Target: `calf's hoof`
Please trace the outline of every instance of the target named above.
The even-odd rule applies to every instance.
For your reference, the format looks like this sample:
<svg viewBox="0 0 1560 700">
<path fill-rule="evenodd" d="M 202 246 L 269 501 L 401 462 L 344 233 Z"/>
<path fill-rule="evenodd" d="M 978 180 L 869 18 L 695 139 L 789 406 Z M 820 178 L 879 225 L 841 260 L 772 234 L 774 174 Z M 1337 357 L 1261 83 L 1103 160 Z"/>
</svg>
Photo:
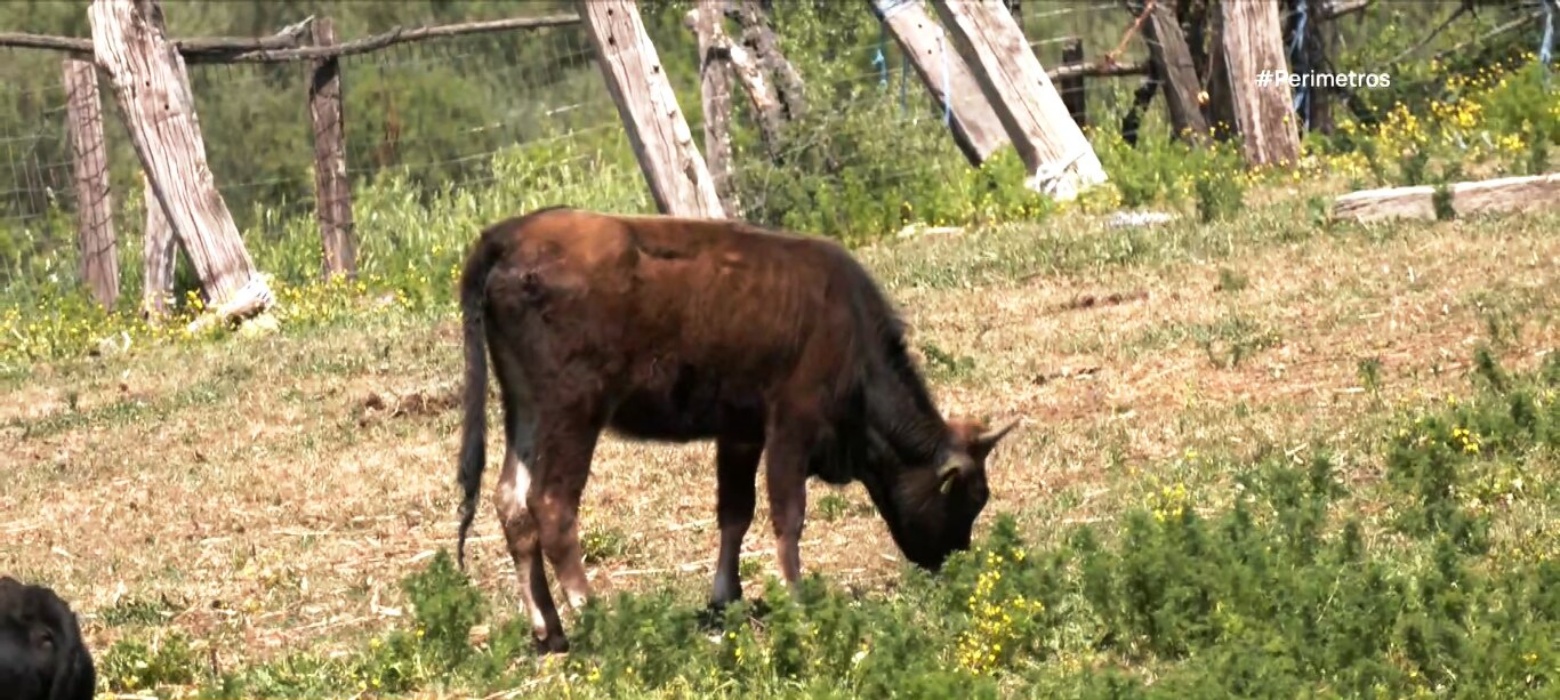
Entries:
<svg viewBox="0 0 1560 700">
<path fill-rule="evenodd" d="M 569 643 L 565 635 L 557 634 L 539 638 L 533 638 L 534 645 L 537 653 L 541 655 L 562 654 L 568 653 L 569 649 Z"/>
<path fill-rule="evenodd" d="M 739 597 L 738 599 L 726 602 L 710 601 L 696 615 L 696 621 L 700 629 L 707 632 L 722 629 L 727 607 L 742 601 Z"/>
</svg>

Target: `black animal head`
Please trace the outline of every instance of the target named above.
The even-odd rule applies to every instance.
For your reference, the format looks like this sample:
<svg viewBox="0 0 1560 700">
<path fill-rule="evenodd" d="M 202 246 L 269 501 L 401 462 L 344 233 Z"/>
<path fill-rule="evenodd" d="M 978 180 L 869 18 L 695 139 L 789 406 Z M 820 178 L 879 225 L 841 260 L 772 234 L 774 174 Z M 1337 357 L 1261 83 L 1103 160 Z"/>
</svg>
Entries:
<svg viewBox="0 0 1560 700">
<path fill-rule="evenodd" d="M 66 603 L 48 587 L 24 584 L 8 576 L 0 576 L 0 685 L 7 700 L 90 700 L 94 695 L 95 669 L 89 652 L 82 641 L 77 618 Z"/>
<path fill-rule="evenodd" d="M 899 486 L 899 506 L 890 518 L 891 533 L 908 560 L 925 569 L 937 572 L 952 552 L 967 550 L 970 545 L 974 523 L 989 499 L 986 460 L 999 441 L 1018 425 L 1016 420 L 991 429 L 981 421 L 955 420 L 949 422 L 949 439 L 941 453 L 942 459 L 934 469 L 920 469 L 905 474 Z"/>
</svg>

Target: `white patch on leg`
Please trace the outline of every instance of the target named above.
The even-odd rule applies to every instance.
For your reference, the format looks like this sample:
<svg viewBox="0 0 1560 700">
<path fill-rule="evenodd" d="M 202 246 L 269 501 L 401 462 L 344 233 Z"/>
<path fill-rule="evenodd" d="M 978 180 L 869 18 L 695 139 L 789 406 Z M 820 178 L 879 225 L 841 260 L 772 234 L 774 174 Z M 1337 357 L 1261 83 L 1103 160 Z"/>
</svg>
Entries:
<svg viewBox="0 0 1560 700">
<path fill-rule="evenodd" d="M 510 491 L 515 503 L 519 510 L 523 511 L 527 509 L 527 499 L 531 481 L 531 477 L 528 466 L 517 455 L 514 459 L 516 467 L 513 471 L 511 483 L 505 485 Z"/>
<path fill-rule="evenodd" d="M 577 613 L 581 611 L 586 603 L 588 598 L 588 593 L 570 589 L 565 591 L 571 609 Z"/>
<path fill-rule="evenodd" d="M 500 484 L 499 488 L 504 491 L 511 512 L 506 514 L 507 517 L 530 521 L 531 537 L 534 543 L 535 533 L 534 515 L 528 512 L 528 494 L 532 479 L 527 465 L 519 457 L 517 453 L 506 456 L 513 461 L 513 468 L 509 470 L 510 480 Z M 526 571 L 520 572 L 521 584 L 520 611 L 529 618 L 533 633 L 537 639 L 545 638 L 548 632 L 547 620 L 539 604 L 533 599 L 532 592 L 531 570 L 528 566 Z M 539 547 L 530 553 L 530 557 L 542 557 Z M 526 566 L 526 562 L 516 561 L 517 566 Z"/>
<path fill-rule="evenodd" d="M 536 638 L 541 639 L 546 637 L 548 633 L 547 623 L 546 619 L 538 605 L 527 605 L 522 601 L 522 607 L 529 616 L 533 633 Z"/>
</svg>

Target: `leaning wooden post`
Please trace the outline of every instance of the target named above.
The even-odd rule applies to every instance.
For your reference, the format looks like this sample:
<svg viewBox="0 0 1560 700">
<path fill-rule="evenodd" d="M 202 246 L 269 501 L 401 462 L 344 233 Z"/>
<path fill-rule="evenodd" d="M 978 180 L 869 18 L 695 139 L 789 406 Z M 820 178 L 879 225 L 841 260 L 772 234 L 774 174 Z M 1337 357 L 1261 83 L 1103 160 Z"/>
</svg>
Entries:
<svg viewBox="0 0 1560 700">
<path fill-rule="evenodd" d="M 141 310 L 144 319 L 155 321 L 164 318 L 171 309 L 173 301 L 175 261 L 178 249 L 175 236 L 161 202 L 157 198 L 144 169 L 140 172 L 145 210 L 145 227 L 143 231 L 143 265 L 144 271 Z"/>
<path fill-rule="evenodd" d="M 339 275 L 351 279 L 356 277 L 356 243 L 353 228 L 350 184 L 348 180 L 340 60 L 334 55 L 315 61 L 309 92 L 309 99 L 314 141 L 316 193 L 316 215 L 322 238 L 323 276 L 327 279 Z M 337 43 L 332 20 L 328 18 L 319 18 L 311 25 L 315 46 L 330 46 Z"/>
<path fill-rule="evenodd" d="M 1088 126 L 1085 79 L 1082 72 L 1057 79 L 1058 91 L 1074 122 L 1082 129 Z M 1075 38 L 1063 47 L 1061 61 L 1063 66 L 1080 66 L 1084 64 L 1084 54 L 1083 43 L 1080 38 Z"/>
<path fill-rule="evenodd" d="M 1243 156 L 1248 164 L 1252 166 L 1290 164 L 1298 162 L 1300 145 L 1297 121 L 1294 117 L 1291 89 L 1287 81 L 1279 79 L 1277 72 L 1286 70 L 1287 62 L 1283 45 L 1278 0 L 1250 0 L 1220 3 L 1220 39 L 1223 50 L 1223 65 L 1236 127 L 1241 136 Z"/>
<path fill-rule="evenodd" d="M 1033 173 L 1028 185 L 1061 201 L 1074 199 L 1083 191 L 1108 180 L 1102 165 L 1079 126 L 1074 122 L 1057 91 L 1014 20 L 998 0 L 933 0 L 933 5 L 958 50 L 972 68 L 987 99 L 1002 122 L 1021 159 Z"/>
<path fill-rule="evenodd" d="M 758 123 L 762 142 L 769 156 L 777 163 L 783 159 L 782 146 L 785 118 L 779 95 L 761 67 L 755 55 L 744 45 L 721 32 L 717 26 L 714 47 L 729 63 L 730 67 L 748 96 Z"/>
<path fill-rule="evenodd" d="M 724 218 L 724 212 L 710 174 L 697 146 L 642 22 L 636 2 L 632 0 L 576 0 L 579 15 L 584 19 L 597 54 L 597 60 L 659 210 L 667 214 L 700 218 Z"/>
<path fill-rule="evenodd" d="M 874 11 L 898 44 L 935 101 L 945 107 L 949 127 L 959 148 L 972 165 L 978 166 L 1009 141 L 1001 121 L 982 92 L 979 83 L 965 59 L 950 44 L 943 30 L 930 15 L 920 0 L 869 0 Z"/>
<path fill-rule="evenodd" d="M 1138 11 L 1149 13 L 1141 26 L 1154 68 L 1162 87 L 1172 126 L 1177 136 L 1199 144 L 1207 138 L 1209 131 L 1199 98 L 1200 82 L 1192 54 L 1169 0 L 1147 0 L 1147 8 Z"/>
<path fill-rule="evenodd" d="M 733 190 L 731 163 L 732 151 L 730 135 L 731 107 L 730 95 L 731 69 L 730 61 L 721 59 L 719 43 L 723 35 L 720 25 L 724 22 L 723 6 L 726 0 L 699 0 L 684 22 L 696 33 L 699 59 L 704 151 L 717 193 L 726 212 L 733 213 L 741 211 Z"/>
<path fill-rule="evenodd" d="M 757 0 L 732 0 L 732 6 L 743 29 L 741 39 L 756 57 L 761 68 L 771 76 L 777 93 L 785 108 L 787 119 L 793 121 L 801 119 L 805 114 L 807 102 L 804 83 L 798 71 L 779 49 L 777 37 L 766 20 L 765 7 Z"/>
<path fill-rule="evenodd" d="M 112 309 L 117 303 L 119 291 L 119 274 L 116 238 L 112 218 L 112 207 L 107 156 L 96 67 L 91 61 L 67 57 L 62 64 L 67 98 L 68 133 L 72 150 L 78 229 L 79 274 L 94 300 L 105 309 Z"/>
<path fill-rule="evenodd" d="M 150 186 L 166 212 L 172 228 L 192 262 L 210 306 L 218 319 L 242 318 L 270 308 L 274 300 L 264 276 L 258 272 L 241 239 L 232 216 L 213 182 L 182 55 L 167 37 L 159 0 L 94 0 L 89 10 L 95 60 L 113 80 L 116 97 L 138 157 L 148 174 Z"/>
</svg>

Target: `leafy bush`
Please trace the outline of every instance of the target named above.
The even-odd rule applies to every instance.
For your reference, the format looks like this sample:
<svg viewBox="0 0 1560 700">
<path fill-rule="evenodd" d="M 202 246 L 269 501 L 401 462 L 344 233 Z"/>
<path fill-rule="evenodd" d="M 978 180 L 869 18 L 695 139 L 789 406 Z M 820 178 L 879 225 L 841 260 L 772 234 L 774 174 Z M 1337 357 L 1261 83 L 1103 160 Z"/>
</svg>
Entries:
<svg viewBox="0 0 1560 700">
<path fill-rule="evenodd" d="M 1236 475 L 1226 503 L 1198 503 L 1181 484 L 1167 485 L 1112 525 L 1081 525 L 1047 546 L 1033 546 L 1010 516 L 996 516 L 989 534 L 934 576 L 909 567 L 895 593 L 862 597 L 842 591 L 813 574 L 794 596 L 769 577 L 761 599 L 736 603 L 712 620 L 689 592 L 670 588 L 592 601 L 572 627 L 573 652 L 527 685 L 532 695 L 582 697 L 1003 697 L 1017 693 L 1065 697 L 1348 696 L 1401 697 L 1434 694 L 1481 697 L 1545 694 L 1560 684 L 1560 568 L 1552 532 L 1515 533 L 1498 526 L 1500 513 L 1529 501 L 1553 506 L 1560 494 L 1552 469 L 1560 458 L 1560 357 L 1533 374 L 1511 375 L 1484 358 L 1479 391 L 1467 399 L 1438 401 L 1401 417 L 1381 446 L 1385 481 L 1346 487 L 1333 452 L 1319 445 L 1301 462 L 1279 452 L 1255 460 L 1212 465 Z M 487 618 L 481 598 L 442 553 L 404 585 L 416 611 L 412 630 L 392 630 L 348 663 L 359 687 L 389 694 L 469 682 L 479 689 L 505 687 L 535 672 L 513 660 L 531 653 L 518 614 L 482 645 L 469 646 L 466 632 Z M 243 671 L 243 679 L 278 678 L 293 660 Z"/>
</svg>

